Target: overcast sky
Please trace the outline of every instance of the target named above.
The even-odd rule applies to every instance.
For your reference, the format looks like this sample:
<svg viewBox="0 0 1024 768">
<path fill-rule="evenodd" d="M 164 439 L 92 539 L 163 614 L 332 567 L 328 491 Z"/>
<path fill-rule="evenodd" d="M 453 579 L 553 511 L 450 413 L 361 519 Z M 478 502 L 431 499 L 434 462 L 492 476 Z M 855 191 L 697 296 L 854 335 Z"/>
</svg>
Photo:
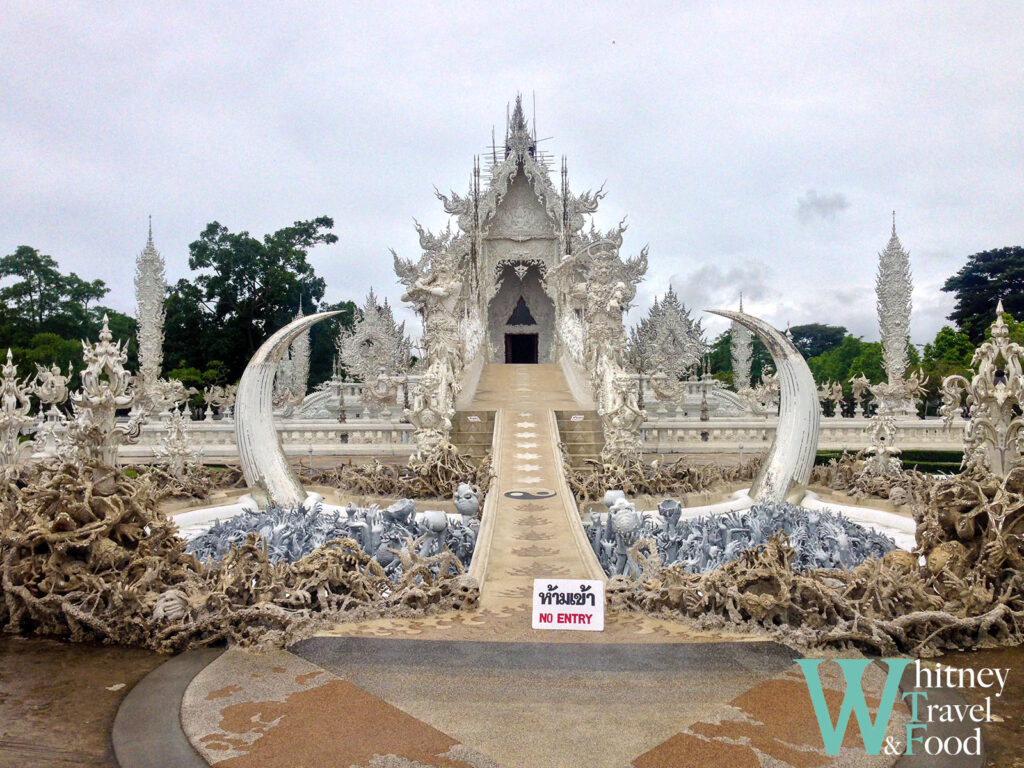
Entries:
<svg viewBox="0 0 1024 768">
<path fill-rule="evenodd" d="M 778 325 L 824 322 L 843 325 L 867 339 L 878 339 L 873 287 L 878 253 L 888 242 L 892 210 L 915 277 L 912 341 L 929 342 L 953 304 L 938 288 L 973 252 L 1024 243 L 1024 7 L 1022 3 L 807 3 L 545 3 L 259 3 L 6 3 L 0 22 L 0 254 L 26 243 L 56 257 L 63 268 L 110 284 L 109 305 L 133 313 L 133 260 L 144 245 L 148 213 L 171 281 L 188 276 L 187 246 L 211 220 L 259 235 L 319 214 L 333 216 L 339 244 L 315 249 L 310 259 L 327 282 L 329 300 L 361 299 L 370 287 L 398 302 L 388 247 L 409 258 L 419 255 L 412 217 L 435 230 L 447 222 L 432 187 L 465 191 L 473 159 L 504 126 L 506 104 L 519 91 L 536 95 L 537 129 L 548 152 L 567 155 L 574 190 L 607 185 L 597 224 L 606 229 L 628 213 L 624 257 L 650 245 L 650 269 L 637 301 L 644 306 L 671 281 L 689 307 L 733 307 L 742 290 L 746 309 Z M 713 334 L 725 322 L 704 316 Z"/>
</svg>

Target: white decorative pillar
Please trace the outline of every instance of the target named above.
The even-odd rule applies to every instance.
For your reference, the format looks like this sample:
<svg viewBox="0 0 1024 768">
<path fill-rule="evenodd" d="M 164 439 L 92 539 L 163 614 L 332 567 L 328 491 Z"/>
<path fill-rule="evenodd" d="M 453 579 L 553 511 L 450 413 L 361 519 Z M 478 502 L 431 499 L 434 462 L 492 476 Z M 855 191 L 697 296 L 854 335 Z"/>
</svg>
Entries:
<svg viewBox="0 0 1024 768">
<path fill-rule="evenodd" d="M 135 285 L 137 307 L 136 312 L 139 355 L 139 389 L 147 397 L 161 373 L 164 335 L 166 284 L 163 259 L 153 244 L 151 219 L 147 244 L 136 260 Z"/>
<path fill-rule="evenodd" d="M 877 307 L 884 363 L 889 385 L 896 388 L 903 381 L 908 364 L 908 341 L 911 310 L 912 284 L 908 253 L 904 250 L 896 232 L 894 211 L 891 237 L 885 250 L 880 252 L 876 283 Z M 895 406 L 896 415 L 907 416 L 916 413 L 913 401 L 907 401 Z"/>
<path fill-rule="evenodd" d="M 752 334 L 747 327 L 734 320 L 731 324 L 731 351 L 733 374 L 733 383 L 736 392 L 751 388 Z M 739 312 L 743 313 L 742 294 L 739 305 Z"/>
</svg>

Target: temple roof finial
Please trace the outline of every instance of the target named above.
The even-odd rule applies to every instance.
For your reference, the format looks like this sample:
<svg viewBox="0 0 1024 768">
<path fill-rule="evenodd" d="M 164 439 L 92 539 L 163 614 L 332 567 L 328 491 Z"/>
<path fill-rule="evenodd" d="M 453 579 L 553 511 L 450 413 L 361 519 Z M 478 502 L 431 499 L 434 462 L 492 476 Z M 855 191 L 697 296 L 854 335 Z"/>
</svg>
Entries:
<svg viewBox="0 0 1024 768">
<path fill-rule="evenodd" d="M 148 217 L 148 236 L 147 245 L 153 246 L 152 220 L 152 216 L 151 213 Z"/>
<path fill-rule="evenodd" d="M 739 312 L 743 313 L 743 294 L 741 290 L 739 298 Z"/>
<path fill-rule="evenodd" d="M 517 93 L 514 107 L 511 118 L 510 133 L 516 135 L 528 134 L 528 129 L 523 110 L 521 93 Z"/>
<path fill-rule="evenodd" d="M 1003 303 L 1001 297 L 998 301 L 996 312 L 997 314 L 997 319 L 1001 319 L 1004 312 Z"/>
<path fill-rule="evenodd" d="M 892 212 L 892 236 L 895 237 L 896 235 L 896 212 L 894 209 Z"/>
</svg>

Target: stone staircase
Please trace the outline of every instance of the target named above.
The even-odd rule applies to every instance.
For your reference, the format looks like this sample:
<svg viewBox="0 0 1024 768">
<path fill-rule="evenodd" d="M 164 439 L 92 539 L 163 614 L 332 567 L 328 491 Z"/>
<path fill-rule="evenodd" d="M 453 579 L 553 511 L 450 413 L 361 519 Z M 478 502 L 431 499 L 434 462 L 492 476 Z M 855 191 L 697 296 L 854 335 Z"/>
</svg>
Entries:
<svg viewBox="0 0 1024 768">
<path fill-rule="evenodd" d="M 495 419 L 495 410 L 466 410 L 456 412 L 454 417 L 450 440 L 458 449 L 462 455 L 476 460 L 482 458 L 491 450 Z"/>
<path fill-rule="evenodd" d="M 566 446 L 571 468 L 579 470 L 590 470 L 594 467 L 587 460 L 599 461 L 601 452 L 604 446 L 604 437 L 600 418 L 594 410 L 556 410 L 555 412 L 560 441 Z"/>
</svg>

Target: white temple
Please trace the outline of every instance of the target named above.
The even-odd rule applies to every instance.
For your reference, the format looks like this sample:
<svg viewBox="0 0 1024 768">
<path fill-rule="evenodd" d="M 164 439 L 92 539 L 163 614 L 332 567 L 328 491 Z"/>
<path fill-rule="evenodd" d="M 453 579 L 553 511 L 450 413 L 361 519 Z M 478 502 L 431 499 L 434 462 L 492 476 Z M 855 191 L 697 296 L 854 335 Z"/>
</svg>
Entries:
<svg viewBox="0 0 1024 768">
<path fill-rule="evenodd" d="M 579 402 L 592 402 L 603 421 L 607 455 L 631 458 L 639 453 L 638 429 L 645 416 L 637 406 L 635 384 L 623 366 L 626 338 L 623 316 L 647 267 L 647 250 L 624 262 L 619 256 L 624 224 L 606 233 L 584 229 L 586 216 L 596 211 L 603 192 L 571 193 L 566 161 L 562 159 L 560 186 L 552 182 L 548 158 L 538 151 L 535 133 L 528 126 L 518 96 L 506 130 L 504 146 L 493 148 L 486 168 L 476 159 L 467 194 L 438 195 L 447 213 L 457 218 L 457 230 L 434 234 L 419 227 L 422 255 L 416 262 L 394 256 L 396 274 L 407 289 L 403 297 L 423 318 L 426 369 L 407 415 L 415 426 L 418 451 L 430 451 L 447 441 L 458 396 L 467 387 L 471 390 L 485 363 L 514 364 L 547 363 L 560 365 Z"/>
</svg>

